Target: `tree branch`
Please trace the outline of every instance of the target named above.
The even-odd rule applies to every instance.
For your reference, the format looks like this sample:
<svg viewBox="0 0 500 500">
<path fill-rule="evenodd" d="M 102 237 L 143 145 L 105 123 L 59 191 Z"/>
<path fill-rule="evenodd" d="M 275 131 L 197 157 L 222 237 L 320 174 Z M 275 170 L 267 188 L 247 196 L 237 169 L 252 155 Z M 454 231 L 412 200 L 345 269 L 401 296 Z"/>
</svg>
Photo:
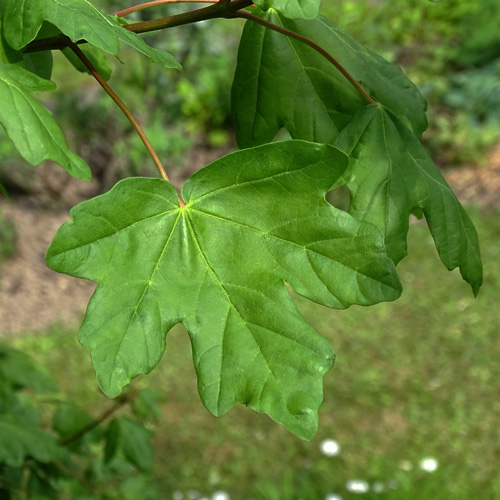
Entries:
<svg viewBox="0 0 500 500">
<path fill-rule="evenodd" d="M 131 391 L 131 392 L 122 396 L 115 401 L 114 405 L 109 408 L 102 413 L 99 418 L 91 422 L 75 433 L 65 439 L 60 441 L 61 446 L 66 446 L 76 441 L 92 430 L 99 426 L 102 422 L 108 418 L 117 411 L 123 406 L 132 400 L 137 396 L 137 391 Z"/>
<path fill-rule="evenodd" d="M 154 0 L 134 6 L 128 8 L 116 13 L 116 16 L 121 17 L 125 16 L 130 14 L 144 9 L 161 5 L 176 3 L 216 3 L 218 0 Z"/>
</svg>

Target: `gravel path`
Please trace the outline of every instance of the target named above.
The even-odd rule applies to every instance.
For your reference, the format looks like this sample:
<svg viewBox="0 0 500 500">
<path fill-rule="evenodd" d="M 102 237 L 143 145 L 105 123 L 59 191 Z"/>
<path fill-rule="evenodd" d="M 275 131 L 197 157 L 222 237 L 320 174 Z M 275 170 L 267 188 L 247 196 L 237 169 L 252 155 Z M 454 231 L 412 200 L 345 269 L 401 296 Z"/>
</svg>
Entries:
<svg viewBox="0 0 500 500">
<path fill-rule="evenodd" d="M 45 267 L 45 253 L 59 226 L 68 219 L 68 210 L 48 211 L 36 206 L 33 201 L 17 199 L 13 202 L 2 201 L 0 208 L 5 217 L 15 221 L 17 233 L 17 251 L 14 257 L 3 264 L 0 270 L 0 335 L 12 334 L 28 331 L 40 331 L 56 323 L 70 327 L 77 327 L 81 320 L 85 306 L 94 291 L 94 283 L 59 274 Z"/>
</svg>

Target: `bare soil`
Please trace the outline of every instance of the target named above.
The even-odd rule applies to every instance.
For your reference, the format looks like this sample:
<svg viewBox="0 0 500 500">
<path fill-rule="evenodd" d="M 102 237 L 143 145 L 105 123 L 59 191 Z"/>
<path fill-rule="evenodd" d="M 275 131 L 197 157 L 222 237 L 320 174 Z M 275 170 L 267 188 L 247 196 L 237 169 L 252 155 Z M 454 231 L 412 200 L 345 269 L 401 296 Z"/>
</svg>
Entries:
<svg viewBox="0 0 500 500">
<path fill-rule="evenodd" d="M 45 264 L 45 252 L 60 225 L 69 219 L 68 207 L 61 208 L 61 204 L 68 206 L 76 203 L 88 196 L 88 189 L 75 180 L 76 185 L 65 186 L 66 196 L 59 201 L 58 208 L 47 208 L 47 200 L 38 197 L 20 198 L 13 200 L 0 199 L 0 211 L 8 218 L 15 222 L 18 236 L 16 255 L 1 266 L 0 273 L 0 336 L 31 332 L 42 331 L 55 324 L 70 328 L 77 328 L 81 322 L 86 305 L 95 287 L 94 283 L 61 275 L 47 268 Z M 448 181 L 460 200 L 464 203 L 483 207 L 500 206 L 500 145 L 492 153 L 486 168 L 460 168 L 449 171 L 446 175 Z M 174 183 L 179 186 L 191 172 L 215 159 L 220 152 L 215 151 L 208 154 L 197 152 L 189 163 L 191 167 L 173 176 Z"/>
</svg>

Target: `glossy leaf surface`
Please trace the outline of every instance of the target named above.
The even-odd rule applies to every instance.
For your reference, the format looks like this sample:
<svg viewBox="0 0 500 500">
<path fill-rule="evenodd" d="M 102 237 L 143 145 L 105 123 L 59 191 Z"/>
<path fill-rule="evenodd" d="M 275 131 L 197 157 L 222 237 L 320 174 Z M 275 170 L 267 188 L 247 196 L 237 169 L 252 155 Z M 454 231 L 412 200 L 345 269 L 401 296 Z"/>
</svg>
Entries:
<svg viewBox="0 0 500 500">
<path fill-rule="evenodd" d="M 17 66 L 10 64 L 0 64 L 0 123 L 5 129 L 10 138 L 23 158 L 34 166 L 47 159 L 53 160 L 63 167 L 70 174 L 78 178 L 86 180 L 91 180 L 90 169 L 84 161 L 70 150 L 62 132 L 49 111 L 30 94 L 37 92 L 49 91 L 55 89 L 55 84 Z"/>
<path fill-rule="evenodd" d="M 232 91 L 232 108 L 237 127 L 237 140 L 240 147 L 250 147 L 271 141 L 282 127 L 286 128 L 293 138 L 331 144 L 339 133 L 359 110 L 367 103 L 342 74 L 318 52 L 301 42 L 273 31 L 248 20 L 245 26 L 239 49 L 237 66 Z M 289 20 L 273 11 L 258 14 L 268 21 L 303 35 L 319 45 L 338 61 L 373 98 L 398 114 L 411 125 L 416 134 L 420 135 L 427 126 L 425 113 L 426 103 L 414 84 L 406 77 L 400 69 L 359 44 L 327 19 L 321 16 L 313 20 Z"/>
<path fill-rule="evenodd" d="M 319 11 L 321 0 L 256 0 L 254 3 L 264 10 L 272 8 L 280 12 L 284 16 L 291 19 L 311 19 L 316 17 L 319 13 Z"/>
<path fill-rule="evenodd" d="M 58 28 L 74 42 L 84 40 L 110 54 L 118 55 L 120 41 L 126 43 L 150 58 L 153 62 L 157 62 L 168 68 L 180 68 L 179 64 L 169 53 L 155 49 L 146 44 L 140 37 L 122 27 L 116 18 L 105 14 L 86 0 L 7 0 L 4 18 L 4 36 L 9 45 L 18 51 L 35 39 L 44 22 L 47 21 Z"/>
<path fill-rule="evenodd" d="M 384 232 L 388 253 L 396 264 L 408 253 L 406 241 L 410 214 L 423 212 L 427 221 L 441 259 L 449 270 L 459 267 L 463 277 L 477 294 L 482 282 L 482 267 L 477 234 L 472 222 L 441 174 L 423 148 L 419 141 L 400 119 L 381 107 L 371 106 L 363 110 L 341 134 L 336 144 L 351 156 L 351 169 L 348 185 L 351 192 L 351 205 L 349 211 L 355 217 L 375 224 Z"/>
<path fill-rule="evenodd" d="M 317 410 L 322 400 L 322 378 L 333 363 L 334 355 L 328 343 L 301 317 L 284 285 L 287 281 L 298 293 L 330 307 L 345 308 L 352 304 L 370 304 L 399 297 L 401 287 L 392 262 L 386 255 L 381 232 L 370 224 L 361 223 L 325 202 L 325 193 L 340 179 L 347 165 L 346 156 L 334 147 L 291 140 L 233 153 L 198 171 L 185 184 L 181 193 L 187 205 L 180 207 L 174 186 L 160 179 L 130 178 L 118 183 L 109 193 L 83 203 L 71 210 L 72 221 L 61 227 L 46 255 L 49 268 L 99 282 L 80 332 L 81 343 L 90 348 L 101 387 L 110 396 L 116 396 L 134 376 L 154 369 L 164 352 L 166 333 L 177 323 L 183 323 L 190 335 L 200 395 L 207 409 L 219 416 L 240 402 L 259 412 L 264 412 L 300 436 L 310 439 L 317 428 Z"/>
</svg>

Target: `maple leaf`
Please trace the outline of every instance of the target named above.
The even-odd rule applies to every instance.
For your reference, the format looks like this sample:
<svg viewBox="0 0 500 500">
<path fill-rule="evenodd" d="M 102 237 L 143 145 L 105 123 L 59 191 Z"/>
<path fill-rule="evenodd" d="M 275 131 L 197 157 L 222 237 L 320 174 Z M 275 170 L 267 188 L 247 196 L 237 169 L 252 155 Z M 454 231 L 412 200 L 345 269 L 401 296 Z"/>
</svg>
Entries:
<svg viewBox="0 0 500 500">
<path fill-rule="evenodd" d="M 293 138 L 322 143 L 332 144 L 338 134 L 367 103 L 339 70 L 317 52 L 300 41 L 283 35 L 251 21 L 246 22 L 238 52 L 238 61 L 232 88 L 232 110 L 237 127 L 237 141 L 241 148 L 254 146 L 272 141 L 281 128 L 285 128 Z M 409 123 L 416 135 L 420 136 L 427 127 L 426 111 L 427 103 L 417 88 L 398 67 L 358 43 L 328 19 L 321 16 L 312 20 L 290 20 L 272 10 L 265 12 L 254 9 L 254 14 L 279 26 L 300 34 L 318 45 L 336 59 L 368 93 L 371 97 L 396 113 Z"/>
<path fill-rule="evenodd" d="M 336 145 L 350 155 L 350 167 L 347 184 L 351 193 L 349 212 L 358 219 L 371 222 L 381 229 L 385 236 L 388 254 L 396 264 L 407 255 L 407 238 L 410 214 L 424 214 L 441 259 L 449 271 L 459 266 L 462 277 L 472 286 L 473 294 L 477 294 L 482 283 L 482 266 L 477 233 L 470 218 L 417 138 L 398 117 L 382 106 L 368 106 L 360 112 L 339 136 Z"/>
<path fill-rule="evenodd" d="M 0 108 L 0 123 L 5 129 L 9 137 L 25 160 L 33 165 L 37 165 L 46 159 L 50 159 L 61 165 L 67 172 L 76 177 L 86 180 L 91 180 L 91 173 L 89 168 L 83 160 L 70 150 L 61 130 L 53 118 L 51 113 L 30 94 L 34 93 L 53 90 L 56 86 L 53 82 L 43 79 L 24 69 L 11 64 L 0 64 L 0 100 L 2 104 Z"/>
<path fill-rule="evenodd" d="M 80 40 L 84 40 L 110 54 L 118 55 L 120 42 L 126 43 L 150 58 L 153 62 L 157 62 L 168 68 L 180 68 L 180 64 L 168 52 L 156 49 L 150 46 L 140 37 L 124 28 L 115 17 L 107 15 L 86 0 L 7 0 L 5 8 L 3 28 L 6 41 L 14 50 L 20 50 L 35 39 L 46 22 L 50 23 L 71 39 L 75 43 Z"/>
<path fill-rule="evenodd" d="M 363 223 L 325 202 L 325 195 L 346 170 L 347 157 L 336 148 L 300 141 L 288 141 L 240 151 L 222 158 L 194 174 L 181 189 L 186 206 L 180 206 L 174 186 L 160 179 L 133 178 L 120 181 L 110 192 L 72 208 L 70 221 L 61 227 L 47 253 L 47 263 L 53 270 L 99 282 L 80 332 L 80 342 L 90 349 L 101 387 L 112 398 L 135 376 L 153 370 L 165 350 L 165 335 L 176 323 L 182 323 L 190 334 L 200 397 L 207 408 L 218 417 L 240 402 L 259 412 L 264 412 L 301 437 L 311 438 L 317 427 L 317 411 L 322 399 L 322 377 L 333 366 L 334 354 L 330 346 L 301 316 L 287 290 L 285 282 L 300 294 L 329 307 L 344 308 L 352 304 L 370 304 L 399 297 L 401 289 L 392 261 L 386 255 L 382 233 L 372 224 Z"/>
</svg>

